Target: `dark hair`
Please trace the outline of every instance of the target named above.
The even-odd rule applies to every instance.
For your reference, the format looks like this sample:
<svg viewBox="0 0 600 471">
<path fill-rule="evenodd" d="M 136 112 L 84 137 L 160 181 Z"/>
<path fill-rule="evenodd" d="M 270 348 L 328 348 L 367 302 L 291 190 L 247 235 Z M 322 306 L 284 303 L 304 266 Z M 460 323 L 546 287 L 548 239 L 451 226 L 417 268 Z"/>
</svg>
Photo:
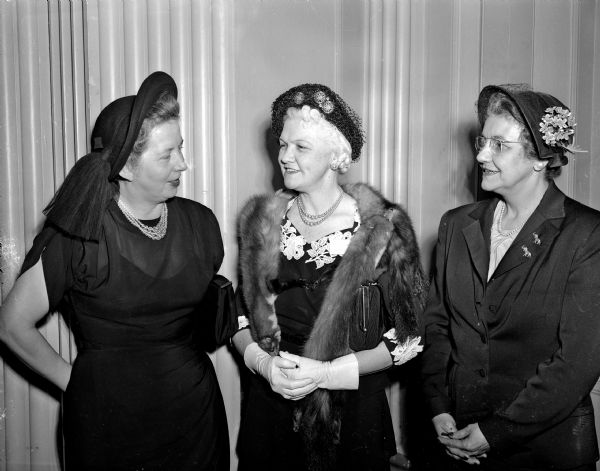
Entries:
<svg viewBox="0 0 600 471">
<path fill-rule="evenodd" d="M 521 128 L 519 139 L 523 146 L 525 156 L 532 160 L 541 160 L 535 146 L 533 137 L 522 114 L 514 100 L 509 96 L 501 91 L 496 91 L 487 96 L 487 105 L 485 109 L 485 119 L 491 115 L 504 117 L 515 121 Z M 551 167 L 547 165 L 545 168 L 545 176 L 547 180 L 552 180 L 561 174 L 561 167 Z"/>
<path fill-rule="evenodd" d="M 145 118 L 140 129 L 138 136 L 132 148 L 131 153 L 127 161 L 127 165 L 131 168 L 136 168 L 140 157 L 146 149 L 151 132 L 157 126 L 171 120 L 178 120 L 180 117 L 180 107 L 178 102 L 174 96 L 164 92 L 152 106 Z"/>
</svg>

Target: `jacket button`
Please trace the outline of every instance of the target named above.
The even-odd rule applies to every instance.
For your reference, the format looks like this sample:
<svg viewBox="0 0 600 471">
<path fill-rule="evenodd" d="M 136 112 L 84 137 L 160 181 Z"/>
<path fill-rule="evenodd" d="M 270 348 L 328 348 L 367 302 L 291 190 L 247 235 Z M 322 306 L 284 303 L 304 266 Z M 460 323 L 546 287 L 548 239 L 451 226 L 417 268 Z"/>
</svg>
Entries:
<svg viewBox="0 0 600 471">
<path fill-rule="evenodd" d="M 496 312 L 496 305 L 490 305 L 489 307 L 489 311 L 493 313 Z"/>
<path fill-rule="evenodd" d="M 482 343 L 486 344 L 487 343 L 487 339 L 485 335 L 485 334 L 481 333 L 483 334 L 480 334 L 480 338 Z"/>
<path fill-rule="evenodd" d="M 481 377 L 485 377 L 486 376 L 486 372 L 485 369 L 482 368 L 478 370 L 478 372 Z"/>
</svg>

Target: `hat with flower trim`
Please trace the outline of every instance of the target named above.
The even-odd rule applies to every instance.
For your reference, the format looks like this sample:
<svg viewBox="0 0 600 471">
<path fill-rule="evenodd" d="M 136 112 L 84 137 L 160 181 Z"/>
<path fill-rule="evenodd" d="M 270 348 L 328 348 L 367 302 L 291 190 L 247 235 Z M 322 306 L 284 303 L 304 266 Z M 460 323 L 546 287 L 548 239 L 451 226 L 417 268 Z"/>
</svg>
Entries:
<svg viewBox="0 0 600 471">
<path fill-rule="evenodd" d="M 360 119 L 351 107 L 337 94 L 325 85 L 305 83 L 292 88 L 280 95 L 272 104 L 271 127 L 275 135 L 279 136 L 283 129 L 284 118 L 288 109 L 292 107 L 299 109 L 306 105 L 313 109 L 318 110 L 325 119 L 336 127 L 344 136 L 350 144 L 352 151 L 351 157 L 354 162 L 359 159 L 364 140 Z"/>
<path fill-rule="evenodd" d="M 574 131 L 576 124 L 573 114 L 562 102 L 553 96 L 542 92 L 533 91 L 527 84 L 507 84 L 505 85 L 488 85 L 481 90 L 477 103 L 479 123 L 483 126 L 488 115 L 488 105 L 491 97 L 496 93 L 502 93 L 511 99 L 519 110 L 532 137 L 535 149 L 540 159 L 550 159 L 548 167 L 558 167 L 569 163 L 565 153 L 583 152 L 573 145 Z"/>
</svg>

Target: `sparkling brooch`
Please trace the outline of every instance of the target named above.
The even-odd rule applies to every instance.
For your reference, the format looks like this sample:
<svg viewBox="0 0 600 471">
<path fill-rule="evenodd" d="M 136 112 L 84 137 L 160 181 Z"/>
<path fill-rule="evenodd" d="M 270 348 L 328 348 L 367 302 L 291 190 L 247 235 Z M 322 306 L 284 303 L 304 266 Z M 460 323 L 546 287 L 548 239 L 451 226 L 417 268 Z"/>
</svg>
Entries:
<svg viewBox="0 0 600 471">
<path fill-rule="evenodd" d="M 332 102 L 328 100 L 321 105 L 321 107 L 324 113 L 328 114 L 332 112 L 334 110 L 334 106 Z"/>
<path fill-rule="evenodd" d="M 314 100 L 322 110 L 325 114 L 329 114 L 333 111 L 335 107 L 333 103 L 329 98 L 323 91 L 318 91 L 313 94 Z"/>
<path fill-rule="evenodd" d="M 533 235 L 533 239 L 535 244 L 537 245 L 541 245 L 541 240 L 536 232 L 534 232 Z"/>
<path fill-rule="evenodd" d="M 528 248 L 524 245 L 522 245 L 521 248 L 523 251 L 523 256 L 529 258 L 531 258 L 531 253 Z"/>
<path fill-rule="evenodd" d="M 323 91 L 318 91 L 314 93 L 314 99 L 320 106 L 327 98 L 327 97 Z"/>
</svg>

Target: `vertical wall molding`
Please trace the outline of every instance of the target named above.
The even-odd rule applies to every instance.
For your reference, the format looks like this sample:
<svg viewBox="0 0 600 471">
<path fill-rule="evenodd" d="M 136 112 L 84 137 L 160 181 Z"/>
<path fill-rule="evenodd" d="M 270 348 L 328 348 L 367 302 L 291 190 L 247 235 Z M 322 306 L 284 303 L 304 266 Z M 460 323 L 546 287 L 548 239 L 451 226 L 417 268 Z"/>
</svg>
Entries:
<svg viewBox="0 0 600 471">
<path fill-rule="evenodd" d="M 396 74 L 395 78 L 396 90 L 394 105 L 395 124 L 394 128 L 395 140 L 393 151 L 393 158 L 395 165 L 393 176 L 393 200 L 408 205 L 409 185 L 409 158 L 410 100 L 409 96 L 410 90 L 410 55 L 412 38 L 411 37 L 411 2 L 404 1 L 396 3 L 396 53 L 395 58 Z"/>
<path fill-rule="evenodd" d="M 381 123 L 381 109 L 382 53 L 383 16 L 384 0 L 369 0 L 368 47 L 368 60 L 367 105 L 364 128 L 367 135 L 366 150 L 367 170 L 366 181 L 379 189 L 381 181 L 381 171 L 380 164 L 382 144 L 380 137 Z"/>
<path fill-rule="evenodd" d="M 269 106 L 276 95 L 293 85 L 311 81 L 331 84 L 362 115 L 366 137 L 363 159 L 343 177 L 350 181 L 367 181 L 407 208 L 418 236 L 425 267 L 428 271 L 439 218 L 449 208 L 475 200 L 478 185 L 472 139 L 478 128 L 474 104 L 481 86 L 491 83 L 527 82 L 560 98 L 574 107 L 578 120 L 577 143 L 591 152 L 573 157 L 558 184 L 581 201 L 600 209 L 600 160 L 600 4 L 595 0 L 350 0 L 296 2 L 276 0 L 15 0 L 0 2 L 0 294 L 3 299 L 14 283 L 26 252 L 43 219 L 41 211 L 76 160 L 89 150 L 88 136 L 100 110 L 116 97 L 135 93 L 142 80 L 153 70 L 164 70 L 175 77 L 180 95 L 185 155 L 190 167 L 182 179 L 180 195 L 202 202 L 214 211 L 221 226 L 226 253 L 221 273 L 236 279 L 236 214 L 249 194 L 270 191 L 280 182 L 268 134 Z M 59 403 L 31 373 L 3 353 L 0 379 L 0 470 L 59 470 L 56 430 Z M 238 369 L 229 351 L 224 348 L 211 355 L 224 396 L 232 446 L 232 469 L 236 469 L 235 446 L 239 427 L 240 397 Z M 73 339 L 60 316 L 52 314 L 41 329 L 50 343 L 69 361 L 76 357 Z M 388 392 L 395 425 L 402 433 L 402 389 L 397 384 Z M 599 386 L 592 392 L 596 409 L 600 410 Z M 398 435 L 398 445 L 403 452 L 403 434 Z"/>
<path fill-rule="evenodd" d="M 214 210 L 220 223 L 225 250 L 225 258 L 221 272 L 231 279 L 236 279 L 237 247 L 236 239 L 237 189 L 235 183 L 234 172 L 236 168 L 241 168 L 242 161 L 237 158 L 236 140 L 231 138 L 236 134 L 234 130 L 236 111 L 235 79 L 234 66 L 235 57 L 234 22 L 234 0 L 213 0 L 213 78 L 213 90 L 214 154 L 210 157 L 215 163 L 213 177 L 215 182 L 214 191 Z M 241 402 L 239 375 L 236 364 L 226 347 L 221 347 L 214 355 L 215 366 L 225 403 L 230 436 L 230 447 L 231 469 L 237 469 L 237 460 L 235 448 L 239 426 Z"/>
</svg>

